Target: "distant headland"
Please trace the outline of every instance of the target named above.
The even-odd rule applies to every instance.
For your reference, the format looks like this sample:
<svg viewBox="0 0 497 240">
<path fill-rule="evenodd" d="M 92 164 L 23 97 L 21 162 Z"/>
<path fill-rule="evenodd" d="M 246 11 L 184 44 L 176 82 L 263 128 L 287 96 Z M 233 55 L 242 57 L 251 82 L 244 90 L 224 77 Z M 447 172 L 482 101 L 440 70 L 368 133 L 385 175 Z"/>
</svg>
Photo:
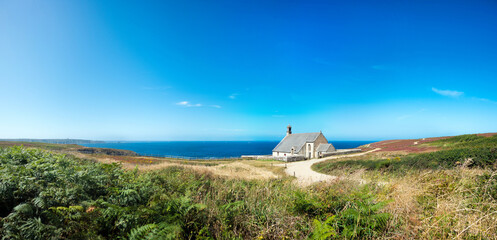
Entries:
<svg viewBox="0 0 497 240">
<path fill-rule="evenodd" d="M 22 138 L 20 139 L 0 139 L 0 141 L 5 141 L 24 142 L 39 142 L 43 143 L 62 144 L 85 144 L 102 143 L 106 143 L 103 141 L 86 140 L 80 139 L 26 139 Z"/>
</svg>

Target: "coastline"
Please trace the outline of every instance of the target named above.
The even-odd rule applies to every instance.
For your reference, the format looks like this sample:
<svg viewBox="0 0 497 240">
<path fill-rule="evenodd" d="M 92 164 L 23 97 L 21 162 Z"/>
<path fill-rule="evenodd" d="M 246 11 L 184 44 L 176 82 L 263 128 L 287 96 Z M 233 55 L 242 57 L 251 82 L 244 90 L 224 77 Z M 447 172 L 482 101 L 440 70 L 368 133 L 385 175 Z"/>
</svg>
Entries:
<svg viewBox="0 0 497 240">
<path fill-rule="evenodd" d="M 278 141 L 177 141 L 133 142 L 110 142 L 94 144 L 81 144 L 82 146 L 96 148 L 103 148 L 127 150 L 135 152 L 140 156 L 149 157 L 160 157 L 180 159 L 191 160 L 197 159 L 202 160 L 233 159 L 239 159 L 243 155 L 270 155 L 275 146 L 278 144 Z M 374 141 L 331 141 L 339 149 L 347 149 L 356 148 L 365 144 L 371 143 Z"/>
</svg>

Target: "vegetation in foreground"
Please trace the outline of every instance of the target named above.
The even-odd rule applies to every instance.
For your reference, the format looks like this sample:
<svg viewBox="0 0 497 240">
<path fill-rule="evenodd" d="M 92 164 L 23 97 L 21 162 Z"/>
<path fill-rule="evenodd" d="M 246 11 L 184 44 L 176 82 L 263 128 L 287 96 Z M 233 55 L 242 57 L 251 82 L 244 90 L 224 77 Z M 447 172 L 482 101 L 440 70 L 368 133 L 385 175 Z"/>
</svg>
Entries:
<svg viewBox="0 0 497 240">
<path fill-rule="evenodd" d="M 28 148 L 33 148 L 49 150 L 55 151 L 68 150 L 73 150 L 83 148 L 83 146 L 75 144 L 56 144 L 52 143 L 34 142 L 11 141 L 10 141 L 0 141 L 0 148 L 3 148 L 17 146 L 21 146 L 21 145 Z"/>
<path fill-rule="evenodd" d="M 75 144 L 60 144 L 56 143 L 34 142 L 12 141 L 0 141 L 0 149 L 9 147 L 18 146 L 29 148 L 48 150 L 58 153 L 79 156 L 80 158 L 91 159 L 105 163 L 117 162 L 122 164 L 123 168 L 128 169 L 134 169 L 137 165 L 141 170 L 144 166 L 147 170 L 151 168 L 157 169 L 165 167 L 162 165 L 169 165 L 173 164 L 180 165 L 207 166 L 214 166 L 229 163 L 238 162 L 242 159 L 227 158 L 229 159 L 200 159 L 188 160 L 175 158 L 161 157 L 140 156 L 135 152 L 127 150 L 103 148 L 86 147 Z M 151 165 L 156 165 L 156 167 L 150 166 Z"/>
<path fill-rule="evenodd" d="M 369 182 L 384 186 L 384 191 L 378 193 L 377 198 L 390 203 L 384 210 L 392 216 L 390 224 L 397 226 L 398 237 L 405 238 L 452 239 L 497 239 L 497 233 L 497 174 L 497 136 L 486 137 L 474 135 L 464 135 L 435 141 L 426 144 L 443 148 L 437 152 L 393 156 L 376 158 L 372 157 L 366 158 L 326 161 L 314 165 L 313 170 L 333 175 L 355 177 L 359 176 Z"/>
<path fill-rule="evenodd" d="M 376 200 L 379 189 L 368 185 L 359 187 L 347 182 L 337 184 L 316 186 L 305 190 L 295 188 L 290 178 L 264 181 L 228 179 L 214 176 L 208 172 L 200 172 L 178 167 L 172 167 L 152 172 L 125 171 L 117 164 L 105 164 L 53 153 L 48 151 L 15 147 L 0 149 L 0 234 L 3 239 L 232 239 L 301 239 L 308 238 L 319 239 L 334 238 L 343 239 L 378 238 L 389 236 L 396 228 L 390 225 L 390 215 L 381 211 L 385 203 Z"/>
<path fill-rule="evenodd" d="M 219 176 L 198 168 L 174 166 L 152 171 L 124 170 L 120 164 L 106 164 L 43 150 L 9 147 L 0 149 L 0 236 L 4 239 L 293 239 L 420 239 L 497 239 L 497 165 L 497 136 L 487 137 L 466 135 L 425 143 L 443 149 L 437 152 L 405 155 L 356 158 L 326 161 L 312 166 L 316 170 L 334 175 L 359 177 L 369 183 L 361 185 L 347 179 L 328 184 L 318 184 L 306 189 L 295 188 L 290 177 L 265 180 L 245 180 Z M 132 156 L 119 156 L 126 159 Z"/>
</svg>

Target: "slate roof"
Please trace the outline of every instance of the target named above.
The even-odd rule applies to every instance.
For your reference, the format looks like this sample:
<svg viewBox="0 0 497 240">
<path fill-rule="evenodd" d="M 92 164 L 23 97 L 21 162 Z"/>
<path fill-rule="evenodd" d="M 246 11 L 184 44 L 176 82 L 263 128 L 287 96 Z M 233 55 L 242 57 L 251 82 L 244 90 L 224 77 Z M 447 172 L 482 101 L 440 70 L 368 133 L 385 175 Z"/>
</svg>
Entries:
<svg viewBox="0 0 497 240">
<path fill-rule="evenodd" d="M 335 149 L 333 145 L 331 144 L 321 144 L 317 147 L 316 151 L 319 152 L 331 152 L 335 151 Z"/>
<path fill-rule="evenodd" d="M 299 133 L 287 135 L 273 150 L 273 152 L 282 152 L 291 153 L 291 150 L 293 146 L 295 148 L 294 153 L 298 153 L 307 142 L 314 142 L 318 137 L 321 133 L 319 132 L 315 132 L 317 133 Z"/>
</svg>

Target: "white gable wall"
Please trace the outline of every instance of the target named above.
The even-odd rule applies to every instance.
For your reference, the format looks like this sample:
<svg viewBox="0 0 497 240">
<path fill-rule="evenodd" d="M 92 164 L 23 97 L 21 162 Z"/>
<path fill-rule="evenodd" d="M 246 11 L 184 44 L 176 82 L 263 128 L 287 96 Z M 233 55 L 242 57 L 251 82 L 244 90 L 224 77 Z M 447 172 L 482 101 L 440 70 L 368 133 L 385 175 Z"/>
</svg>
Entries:
<svg viewBox="0 0 497 240">
<path fill-rule="evenodd" d="M 318 156 L 316 151 L 317 147 L 321 144 L 328 144 L 328 140 L 326 139 L 322 133 L 317 137 L 317 138 L 313 145 L 314 146 L 312 150 L 312 158 L 317 158 Z"/>
<path fill-rule="evenodd" d="M 300 153 L 301 154 L 305 156 L 305 158 L 309 159 L 310 158 L 317 158 L 318 156 L 317 152 L 316 151 L 317 147 L 321 144 L 327 144 L 328 142 L 327 140 L 321 132 L 314 142 L 307 142 L 302 149 Z"/>
</svg>

